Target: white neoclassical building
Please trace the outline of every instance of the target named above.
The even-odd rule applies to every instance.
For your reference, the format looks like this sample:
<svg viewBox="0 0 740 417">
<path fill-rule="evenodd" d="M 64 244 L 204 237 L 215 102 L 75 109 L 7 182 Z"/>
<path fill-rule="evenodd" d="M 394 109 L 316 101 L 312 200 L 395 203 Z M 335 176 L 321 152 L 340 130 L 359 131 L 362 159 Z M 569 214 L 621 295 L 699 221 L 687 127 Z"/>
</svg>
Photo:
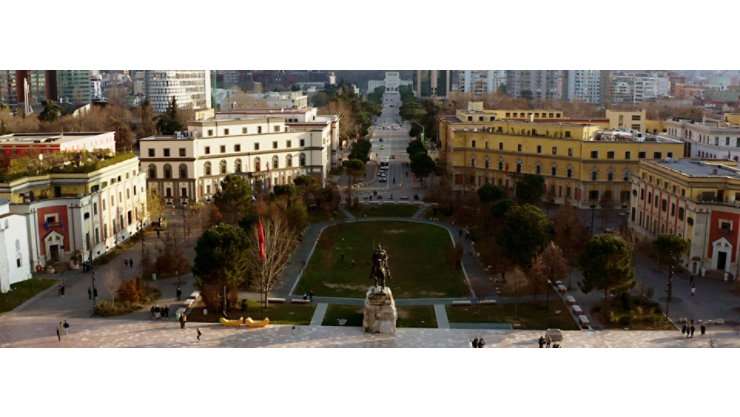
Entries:
<svg viewBox="0 0 740 417">
<path fill-rule="evenodd" d="M 16 213 L 10 212 L 10 201 L 0 198 L 0 293 L 4 293 L 10 290 L 10 285 L 32 278 L 31 272 L 28 236 L 26 232 L 26 219 L 23 215 Z"/>
<path fill-rule="evenodd" d="M 314 120 L 305 121 L 299 113 L 277 117 L 269 116 L 264 109 L 265 114 L 256 113 L 248 114 L 236 112 L 217 115 L 209 120 L 188 122 L 187 131 L 170 136 L 155 136 L 142 139 L 140 143 L 141 170 L 147 173 L 147 187 L 158 193 L 168 203 L 179 205 L 185 202 L 208 200 L 216 193 L 221 182 L 227 174 L 243 175 L 255 189 L 270 190 L 276 184 L 290 184 L 294 178 L 303 175 L 311 175 L 324 185 L 336 151 L 335 144 L 338 140 L 338 119 L 329 119 L 318 122 Z"/>
</svg>

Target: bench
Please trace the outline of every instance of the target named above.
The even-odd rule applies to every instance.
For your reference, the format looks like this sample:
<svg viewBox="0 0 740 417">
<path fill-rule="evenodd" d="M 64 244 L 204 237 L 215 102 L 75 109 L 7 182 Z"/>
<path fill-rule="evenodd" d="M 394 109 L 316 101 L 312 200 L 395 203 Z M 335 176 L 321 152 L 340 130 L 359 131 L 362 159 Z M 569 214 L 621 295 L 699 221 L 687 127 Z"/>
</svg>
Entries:
<svg viewBox="0 0 740 417">
<path fill-rule="evenodd" d="M 574 305 L 576 302 L 575 298 L 573 296 L 569 295 L 565 297 L 565 300 L 568 305 Z"/>
<path fill-rule="evenodd" d="M 584 326 L 590 326 L 591 323 L 587 316 L 580 314 L 582 315 L 578 315 L 578 319 L 581 325 Z"/>
<path fill-rule="evenodd" d="M 293 298 L 292 300 L 291 298 L 291 303 L 296 304 L 310 304 L 310 300 L 308 299 L 297 298 Z"/>
<path fill-rule="evenodd" d="M 200 292 L 198 291 L 194 291 L 188 298 L 188 299 L 192 299 L 194 300 L 198 298 L 200 294 Z"/>
<path fill-rule="evenodd" d="M 470 306 L 472 305 L 471 301 L 467 300 L 457 300 L 452 302 L 452 306 Z"/>
<path fill-rule="evenodd" d="M 582 315 L 583 313 L 583 311 L 580 306 L 576 305 L 573 305 L 572 308 L 573 312 L 577 315 Z"/>
<path fill-rule="evenodd" d="M 483 300 L 478 302 L 479 305 L 496 305 L 497 303 L 497 301 L 495 300 Z"/>
<path fill-rule="evenodd" d="M 559 285 L 557 285 L 557 290 L 563 293 L 567 292 L 567 287 L 561 284 Z"/>
<path fill-rule="evenodd" d="M 268 297 L 267 300 L 268 303 L 278 303 L 276 304 L 284 303 L 286 302 L 285 298 Z"/>
</svg>

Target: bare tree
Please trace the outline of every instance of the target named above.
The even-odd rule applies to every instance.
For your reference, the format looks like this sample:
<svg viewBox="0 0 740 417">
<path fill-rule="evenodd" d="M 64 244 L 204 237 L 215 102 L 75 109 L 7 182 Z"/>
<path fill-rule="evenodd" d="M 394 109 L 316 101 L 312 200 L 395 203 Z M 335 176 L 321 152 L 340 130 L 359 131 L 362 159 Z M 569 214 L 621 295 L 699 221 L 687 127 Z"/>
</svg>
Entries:
<svg viewBox="0 0 740 417">
<path fill-rule="evenodd" d="M 514 317 L 516 318 L 518 313 L 518 306 L 521 296 L 529 290 L 531 283 L 525 271 L 518 267 L 515 267 L 511 272 L 508 279 L 503 284 L 503 288 L 506 293 L 514 295 L 515 299 L 514 305 L 515 305 Z"/>
<path fill-rule="evenodd" d="M 264 249 L 265 257 L 261 260 L 260 251 L 260 245 L 259 226 L 254 227 L 251 237 L 252 243 L 248 249 L 249 263 L 249 271 L 252 277 L 252 287 L 261 294 L 265 307 L 268 306 L 267 298 L 268 294 L 278 282 L 279 275 L 287 264 L 292 250 L 296 242 L 296 235 L 278 215 L 263 222 L 264 238 Z"/>
<path fill-rule="evenodd" d="M 105 274 L 102 280 L 103 285 L 106 289 L 111 298 L 111 302 L 115 303 L 115 299 L 117 291 L 120 285 L 119 281 L 116 276 L 114 271 L 110 268 Z"/>
<path fill-rule="evenodd" d="M 530 282 L 530 288 L 535 298 L 541 290 L 549 291 L 550 284 L 547 281 L 554 282 L 564 279 L 568 274 L 568 266 L 561 250 L 555 243 L 550 242 L 550 245 L 536 257 L 532 265 L 530 273 L 528 275 Z"/>
</svg>

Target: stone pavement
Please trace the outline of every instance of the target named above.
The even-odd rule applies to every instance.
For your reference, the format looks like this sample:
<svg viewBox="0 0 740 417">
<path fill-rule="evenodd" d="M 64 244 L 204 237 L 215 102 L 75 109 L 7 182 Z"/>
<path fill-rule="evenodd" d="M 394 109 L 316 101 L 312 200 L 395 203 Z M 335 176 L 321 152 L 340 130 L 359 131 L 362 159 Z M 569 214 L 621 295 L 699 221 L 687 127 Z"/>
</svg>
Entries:
<svg viewBox="0 0 740 417">
<path fill-rule="evenodd" d="M 271 325 L 265 329 L 235 328 L 225 327 L 218 324 L 204 324 L 188 323 L 184 330 L 174 321 L 111 320 L 92 318 L 71 319 L 70 335 L 58 341 L 55 332 L 56 320 L 40 317 L 27 317 L 13 316 L 0 319 L 0 347 L 64 347 L 87 348 L 161 347 L 168 348 L 191 347 L 242 347 L 266 347 L 323 348 L 338 347 L 429 348 L 434 347 L 459 348 L 468 347 L 468 341 L 476 337 L 485 337 L 487 348 L 537 348 L 537 340 L 543 332 L 535 330 L 459 329 L 430 329 L 400 328 L 395 335 L 365 334 L 360 327 L 320 326 L 289 326 Z M 564 331 L 563 348 L 676 348 L 723 347 L 740 348 L 738 329 L 728 326 L 711 326 L 704 338 L 697 333 L 693 339 L 686 339 L 677 331 L 629 331 L 617 330 L 595 331 Z M 196 326 L 204 333 L 199 343 L 196 339 Z"/>
</svg>

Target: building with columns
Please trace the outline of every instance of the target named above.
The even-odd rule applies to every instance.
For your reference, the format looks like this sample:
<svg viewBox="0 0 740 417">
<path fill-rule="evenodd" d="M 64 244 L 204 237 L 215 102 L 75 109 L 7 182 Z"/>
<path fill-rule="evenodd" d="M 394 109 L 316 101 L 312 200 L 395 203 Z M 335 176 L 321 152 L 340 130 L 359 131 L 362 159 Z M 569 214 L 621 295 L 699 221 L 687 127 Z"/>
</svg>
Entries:
<svg viewBox="0 0 740 417">
<path fill-rule="evenodd" d="M 640 161 L 639 169 L 634 172 L 631 195 L 629 226 L 644 236 L 653 239 L 664 233 L 678 235 L 690 241 L 690 249 L 684 264 L 690 272 L 697 275 L 702 269 L 721 279 L 726 271 L 733 276 L 738 277 L 740 246 L 740 172 L 735 161 L 688 159 L 646 160 Z"/>
<path fill-rule="evenodd" d="M 100 160 L 65 169 L 51 169 L 32 175 L 0 182 L 0 197 L 10 200 L 10 210 L 26 218 L 31 268 L 43 267 L 50 262 L 75 260 L 79 262 L 89 257 L 96 258 L 137 232 L 147 221 L 145 175 L 139 171 L 139 160 L 134 154 L 111 155 Z"/>
<path fill-rule="evenodd" d="M 10 201 L 0 198 L 0 293 L 4 293 L 10 290 L 10 285 L 32 278 L 31 271 L 26 219 L 23 215 L 10 211 Z"/>
<path fill-rule="evenodd" d="M 512 189 L 521 175 L 528 174 L 542 175 L 545 180 L 546 198 L 556 203 L 568 202 L 583 208 L 593 206 L 628 207 L 631 175 L 637 168 L 640 160 L 651 159 L 677 158 L 683 155 L 683 143 L 677 140 L 647 134 L 608 130 L 608 119 L 581 120 L 562 118 L 557 110 L 531 110 L 479 111 L 469 110 L 440 118 L 440 163 L 446 167 L 448 178 L 456 191 L 474 191 L 484 184 L 493 184 Z"/>
<path fill-rule="evenodd" d="M 706 119 L 698 120 L 675 118 L 666 122 L 667 136 L 687 142 L 685 156 L 690 157 L 709 159 L 730 159 L 736 161 L 740 161 L 740 114 L 730 114 L 724 114 L 723 120 Z"/>
<path fill-rule="evenodd" d="M 154 136 L 140 140 L 141 168 L 147 175 L 147 187 L 162 196 L 167 204 L 177 205 L 198 201 L 209 201 L 218 190 L 221 182 L 227 174 L 236 174 L 245 177 L 255 190 L 269 191 L 276 184 L 290 184 L 294 178 L 303 175 L 313 175 L 322 186 L 326 181 L 332 161 L 332 144 L 338 137 L 338 119 L 312 124 L 312 122 L 300 123 L 301 116 L 291 116 L 287 118 L 295 121 L 288 125 L 285 117 L 276 117 L 265 115 L 239 118 L 236 112 L 219 115 L 212 119 L 188 122 L 187 131 L 170 136 Z"/>
</svg>

